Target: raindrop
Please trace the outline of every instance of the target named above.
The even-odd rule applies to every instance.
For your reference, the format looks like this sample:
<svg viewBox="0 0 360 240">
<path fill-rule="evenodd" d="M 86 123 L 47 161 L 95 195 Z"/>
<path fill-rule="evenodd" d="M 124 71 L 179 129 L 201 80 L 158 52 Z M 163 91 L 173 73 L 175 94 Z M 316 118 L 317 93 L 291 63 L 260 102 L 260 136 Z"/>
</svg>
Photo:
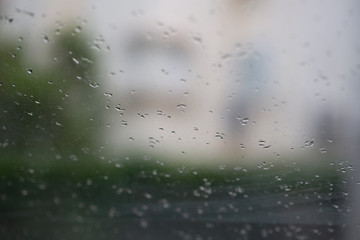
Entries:
<svg viewBox="0 0 360 240">
<path fill-rule="evenodd" d="M 140 226 L 143 228 L 147 228 L 148 226 L 148 224 L 146 220 L 145 219 L 141 219 L 140 222 Z"/>
<path fill-rule="evenodd" d="M 91 179 L 87 179 L 86 184 L 87 185 L 89 186 L 92 185 L 92 180 Z"/>
<path fill-rule="evenodd" d="M 146 193 L 144 194 L 145 198 L 150 199 L 152 198 L 152 195 L 148 193 Z"/>
<path fill-rule="evenodd" d="M 216 137 L 217 138 L 224 139 L 225 135 L 224 133 L 216 132 L 215 138 Z"/>
<path fill-rule="evenodd" d="M 258 141 L 259 146 L 265 149 L 267 149 L 271 147 L 271 145 L 265 145 L 266 141 L 261 139 Z"/>
<path fill-rule="evenodd" d="M 97 88 L 101 86 L 97 83 L 89 83 L 90 87 L 95 88 Z"/>
<path fill-rule="evenodd" d="M 219 168 L 219 170 L 224 170 L 226 167 L 226 165 L 220 165 Z"/>
<path fill-rule="evenodd" d="M 314 141 L 313 140 L 310 140 L 306 141 L 304 146 L 306 147 L 310 147 L 314 145 Z"/>
<path fill-rule="evenodd" d="M 44 35 L 43 40 L 46 44 L 47 43 L 49 42 L 49 37 L 46 35 Z"/>
<path fill-rule="evenodd" d="M 79 33 L 82 29 L 80 26 L 78 26 L 75 28 L 75 32 Z"/>
<path fill-rule="evenodd" d="M 322 148 L 319 149 L 320 153 L 327 153 L 327 150 L 326 149 L 322 147 Z"/>
<path fill-rule="evenodd" d="M 126 110 L 123 108 L 121 108 L 120 104 L 118 104 L 115 106 L 115 110 L 119 112 L 123 112 Z"/>
<path fill-rule="evenodd" d="M 283 179 L 278 176 L 275 176 L 275 178 L 277 181 L 281 181 Z"/>
<path fill-rule="evenodd" d="M 79 64 L 80 63 L 78 59 L 77 61 L 77 59 L 73 57 L 72 59 L 75 64 Z"/>
<path fill-rule="evenodd" d="M 185 104 L 179 104 L 178 103 L 177 108 L 182 109 L 184 109 L 188 106 Z"/>
<path fill-rule="evenodd" d="M 238 120 L 240 120 L 241 125 L 245 126 L 248 122 L 250 120 L 247 118 L 238 118 Z"/>
<path fill-rule="evenodd" d="M 202 43 L 202 38 L 198 36 L 193 36 L 192 39 L 195 43 L 200 44 Z"/>
<path fill-rule="evenodd" d="M 79 159 L 76 155 L 72 154 L 68 156 L 70 157 L 69 158 L 74 161 L 78 161 Z"/>
</svg>

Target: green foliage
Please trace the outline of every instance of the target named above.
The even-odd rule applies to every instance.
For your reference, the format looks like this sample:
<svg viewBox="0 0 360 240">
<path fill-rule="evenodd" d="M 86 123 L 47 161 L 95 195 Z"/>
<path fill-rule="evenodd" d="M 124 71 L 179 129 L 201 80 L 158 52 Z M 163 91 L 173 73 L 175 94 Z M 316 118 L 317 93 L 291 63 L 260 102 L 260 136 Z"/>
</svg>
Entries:
<svg viewBox="0 0 360 240">
<path fill-rule="evenodd" d="M 85 36 L 81 34 L 75 34 L 70 31 L 66 31 L 59 36 L 53 39 L 51 53 L 53 58 L 48 61 L 56 61 L 45 68 L 38 66 L 32 66 L 24 60 L 26 50 L 12 42 L 0 42 L 0 146 L 5 149 L 12 149 L 19 152 L 25 152 L 45 154 L 58 150 L 75 153 L 92 146 L 96 122 L 92 119 L 99 114 L 98 98 L 99 94 L 89 86 L 89 82 L 96 77 L 97 66 L 95 58 L 86 42 Z"/>
</svg>

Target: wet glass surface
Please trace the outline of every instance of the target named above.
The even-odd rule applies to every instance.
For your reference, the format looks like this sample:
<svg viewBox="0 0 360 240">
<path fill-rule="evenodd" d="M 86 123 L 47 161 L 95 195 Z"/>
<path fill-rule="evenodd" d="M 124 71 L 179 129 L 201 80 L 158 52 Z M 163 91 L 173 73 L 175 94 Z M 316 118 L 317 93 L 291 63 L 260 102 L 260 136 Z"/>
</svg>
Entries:
<svg viewBox="0 0 360 240">
<path fill-rule="evenodd" d="M 360 5 L 355 0 L 335 1 L 236 0 L 216 1 L 119 1 L 46 1 L 0 0 L 0 239 L 260 239 L 357 239 L 359 228 L 360 181 L 359 177 L 360 109 L 357 105 L 360 87 L 360 35 L 357 24 L 360 19 Z"/>
</svg>

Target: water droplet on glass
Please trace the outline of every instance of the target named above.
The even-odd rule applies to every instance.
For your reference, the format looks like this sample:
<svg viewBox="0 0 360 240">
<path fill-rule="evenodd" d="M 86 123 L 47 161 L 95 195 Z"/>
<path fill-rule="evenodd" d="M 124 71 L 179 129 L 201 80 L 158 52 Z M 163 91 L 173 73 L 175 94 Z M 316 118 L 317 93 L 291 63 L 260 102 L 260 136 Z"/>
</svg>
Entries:
<svg viewBox="0 0 360 240">
<path fill-rule="evenodd" d="M 177 108 L 182 109 L 184 109 L 188 106 L 186 104 L 180 103 L 182 104 L 178 104 L 177 107 Z"/>
<path fill-rule="evenodd" d="M 266 141 L 261 139 L 258 141 L 260 147 L 265 148 L 263 149 L 267 149 L 271 147 L 271 145 L 265 145 Z"/>
<path fill-rule="evenodd" d="M 79 64 L 79 60 L 77 60 L 77 59 L 73 57 L 72 59 L 75 64 Z"/>
<path fill-rule="evenodd" d="M 327 150 L 326 149 L 322 147 L 322 148 L 319 149 L 320 153 L 327 153 Z"/>
<path fill-rule="evenodd" d="M 146 193 L 144 194 L 145 198 L 150 199 L 152 198 L 152 195 L 148 193 Z"/>
<path fill-rule="evenodd" d="M 249 120 L 248 118 L 242 118 L 238 117 L 238 120 L 240 120 L 241 125 L 245 126 L 247 124 Z"/>
<path fill-rule="evenodd" d="M 310 147 L 314 145 L 314 141 L 313 140 L 310 140 L 306 141 L 304 146 L 306 147 Z"/>
<path fill-rule="evenodd" d="M 49 37 L 46 35 L 44 35 L 43 40 L 46 44 L 47 43 L 49 42 Z"/>
<path fill-rule="evenodd" d="M 89 83 L 90 87 L 95 88 L 97 88 L 101 86 L 97 83 Z"/>
<path fill-rule="evenodd" d="M 200 44 L 202 43 L 202 38 L 198 36 L 193 36 L 192 39 L 195 43 Z"/>
<path fill-rule="evenodd" d="M 220 139 L 224 139 L 225 135 L 224 133 L 216 132 L 216 133 L 215 137 Z"/>
<path fill-rule="evenodd" d="M 82 29 L 80 26 L 78 26 L 75 28 L 75 32 L 79 33 Z"/>
<path fill-rule="evenodd" d="M 115 106 L 115 110 L 119 112 L 123 112 L 126 110 L 123 108 L 121 108 L 120 104 L 118 104 Z"/>
</svg>

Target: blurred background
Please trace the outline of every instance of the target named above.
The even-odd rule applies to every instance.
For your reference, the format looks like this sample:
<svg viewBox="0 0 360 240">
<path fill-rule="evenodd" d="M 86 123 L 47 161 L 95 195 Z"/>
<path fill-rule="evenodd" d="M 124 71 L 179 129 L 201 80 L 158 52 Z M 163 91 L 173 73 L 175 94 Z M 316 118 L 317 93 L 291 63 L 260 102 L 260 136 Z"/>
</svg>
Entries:
<svg viewBox="0 0 360 240">
<path fill-rule="evenodd" d="M 91 1 L 0 0 L 0 239 L 180 239 L 357 239 L 360 229 L 360 213 L 357 206 L 360 201 L 359 176 L 360 110 L 358 106 L 360 85 L 360 33 L 357 24 L 360 20 L 360 4 L 354 0 L 336 1 L 234 0 L 164 1 Z"/>
</svg>

